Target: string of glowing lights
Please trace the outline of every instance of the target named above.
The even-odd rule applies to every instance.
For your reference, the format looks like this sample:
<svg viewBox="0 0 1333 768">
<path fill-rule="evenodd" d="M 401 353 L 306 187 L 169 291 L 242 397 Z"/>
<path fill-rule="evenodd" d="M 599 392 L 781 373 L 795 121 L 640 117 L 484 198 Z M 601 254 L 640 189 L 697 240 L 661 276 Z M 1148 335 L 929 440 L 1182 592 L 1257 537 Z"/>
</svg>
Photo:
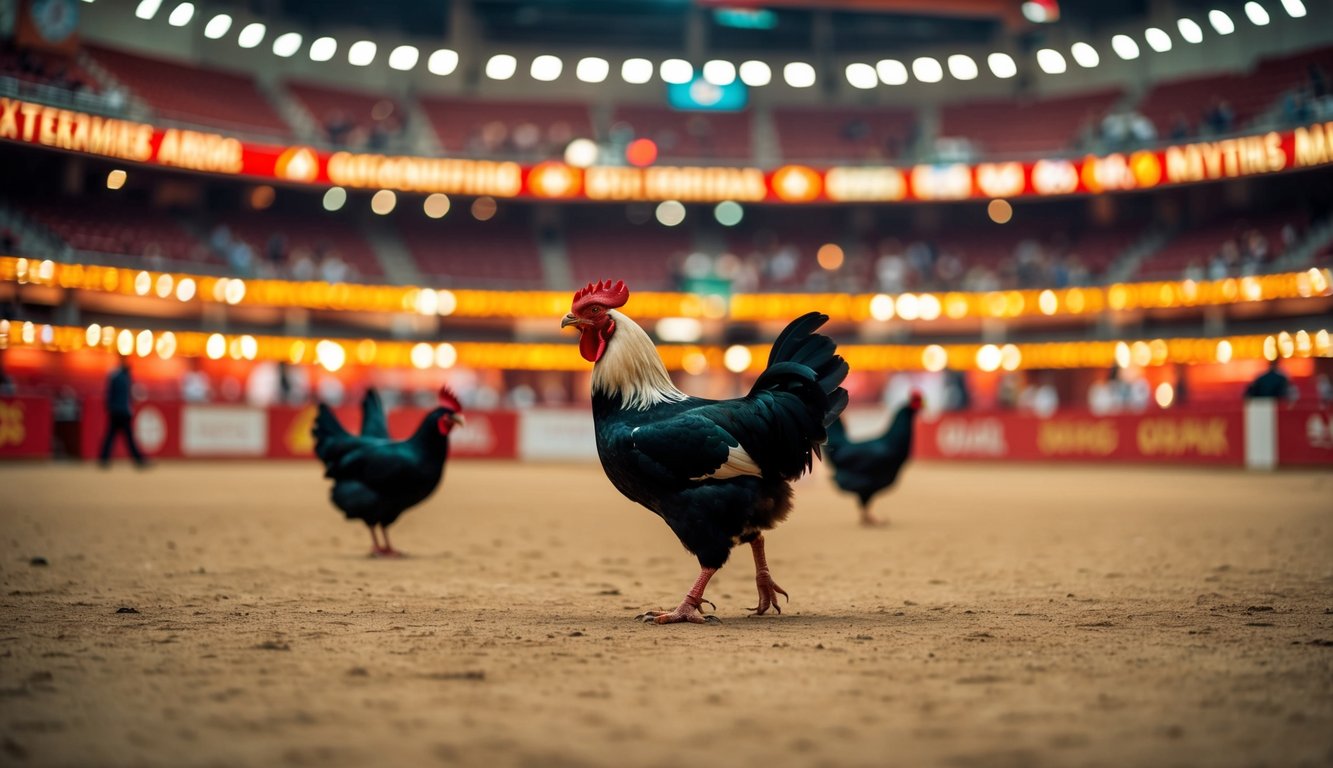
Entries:
<svg viewBox="0 0 1333 768">
<path fill-rule="evenodd" d="M 166 359 L 175 357 L 261 361 L 316 365 L 333 372 L 350 365 L 386 368 L 446 369 L 456 367 L 510 370 L 580 371 L 589 368 L 569 343 L 527 343 L 425 342 L 329 339 L 223 333 L 158 331 L 107 326 L 59 326 L 0 320 L 0 349 L 33 349 L 61 353 L 90 351 Z M 1333 357 L 1328 329 L 1266 335 L 1124 341 L 1080 341 L 1019 344 L 889 345 L 841 345 L 839 349 L 854 371 L 901 371 L 1065 369 L 1227 363 L 1233 361 L 1290 358 Z M 763 368 L 768 346 L 735 346 L 659 345 L 659 351 L 668 369 L 700 374 L 713 370 L 756 372 Z"/>
<path fill-rule="evenodd" d="M 1195 282 L 1191 280 L 1119 283 L 1108 286 L 968 292 L 957 291 L 890 294 L 738 294 L 731 297 L 662 292 L 635 292 L 631 306 L 636 317 L 654 319 L 677 317 L 742 321 L 784 321 L 807 311 L 822 311 L 836 321 L 933 321 L 944 319 L 1088 316 L 1105 311 L 1129 311 L 1214 306 L 1333 295 L 1333 272 L 1312 268 L 1306 271 Z M 0 256 L 0 281 L 179 301 L 318 310 L 374 312 L 410 312 L 422 315 L 486 319 L 534 319 L 554 317 L 568 310 L 569 293 L 560 291 L 495 291 L 230 278 Z"/>
</svg>

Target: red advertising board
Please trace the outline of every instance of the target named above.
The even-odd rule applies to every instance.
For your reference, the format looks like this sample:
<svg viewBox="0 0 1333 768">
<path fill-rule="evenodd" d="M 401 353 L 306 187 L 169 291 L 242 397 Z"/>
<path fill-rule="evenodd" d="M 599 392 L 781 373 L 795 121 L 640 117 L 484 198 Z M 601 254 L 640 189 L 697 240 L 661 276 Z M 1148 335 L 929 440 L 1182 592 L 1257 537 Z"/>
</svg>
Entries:
<svg viewBox="0 0 1333 768">
<path fill-rule="evenodd" d="M 675 199 L 690 202 L 738 201 L 794 204 L 928 201 L 1070 195 L 1135 190 L 1294 171 L 1333 163 L 1333 121 L 1278 131 L 1101 156 L 1055 157 L 1033 161 L 923 164 L 909 167 L 869 166 L 818 168 L 792 164 L 773 169 L 721 166 L 573 167 L 555 160 L 527 166 L 512 162 L 441 157 L 392 156 L 251 143 L 227 135 L 98 116 L 28 101 L 0 97 L 0 140 L 139 163 L 226 176 L 242 176 L 290 183 L 410 192 L 624 202 Z"/>
<path fill-rule="evenodd" d="M 1279 466 L 1318 466 L 1333 467 L 1333 408 L 1308 405 L 1292 407 L 1279 406 L 1277 414 L 1277 458 Z"/>
<path fill-rule="evenodd" d="M 1100 417 L 1089 414 L 1063 414 L 1045 419 L 1024 415 L 945 415 L 934 421 L 919 420 L 913 449 L 917 458 L 1064 461 L 1157 462 L 1243 466 L 1245 459 L 1243 415 L 1237 410 L 1164 412 Z"/>
<path fill-rule="evenodd" d="M 51 457 L 53 424 L 52 417 L 52 405 L 50 399 L 37 397 L 0 397 L 0 458 L 15 458 L 19 457 L 46 458 Z"/>
<path fill-rule="evenodd" d="M 150 459 L 181 457 L 181 403 L 151 401 L 135 407 L 133 425 L 136 441 L 141 452 Z M 107 419 L 104 401 L 100 399 L 84 400 L 81 417 L 80 444 L 79 456 L 94 459 L 99 456 L 107 425 Z M 129 454 L 123 438 L 118 438 L 113 445 L 112 458 L 127 458 Z"/>
</svg>

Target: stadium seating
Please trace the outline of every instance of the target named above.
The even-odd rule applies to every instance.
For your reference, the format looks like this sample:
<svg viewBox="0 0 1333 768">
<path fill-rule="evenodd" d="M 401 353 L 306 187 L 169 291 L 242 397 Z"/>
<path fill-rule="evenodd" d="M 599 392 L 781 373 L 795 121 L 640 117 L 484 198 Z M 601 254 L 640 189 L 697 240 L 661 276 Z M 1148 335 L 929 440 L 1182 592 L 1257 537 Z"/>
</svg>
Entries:
<svg viewBox="0 0 1333 768">
<path fill-rule="evenodd" d="M 478 222 L 464 210 L 455 211 L 439 221 L 415 216 L 404 216 L 398 222 L 399 232 L 424 280 L 433 286 L 504 287 L 519 289 L 539 289 L 545 287 L 539 253 L 531 224 L 518 209 L 501 210 L 493 220 Z"/>
<path fill-rule="evenodd" d="M 485 156 L 543 157 L 563 151 L 565 145 L 573 138 L 595 136 L 588 105 L 570 102 L 528 102 L 424 98 L 419 102 L 445 152 Z M 529 134 L 536 140 L 529 146 L 524 146 Z"/>
<path fill-rule="evenodd" d="M 1305 229 L 1307 220 L 1304 214 L 1287 212 L 1276 213 L 1252 215 L 1240 218 L 1231 217 L 1204 225 L 1185 228 L 1139 266 L 1136 277 L 1144 279 L 1179 279 L 1191 265 L 1208 275 L 1210 261 L 1220 252 L 1228 241 L 1240 242 L 1250 231 L 1258 231 L 1267 243 L 1267 255 L 1255 269 L 1262 273 L 1284 250 L 1282 230 L 1290 224 L 1298 234 Z M 1237 276 L 1239 264 L 1231 264 L 1228 276 Z"/>
<path fill-rule="evenodd" d="M 79 65 L 76 59 L 33 49 L 21 51 L 0 43 L 0 76 L 12 77 L 24 83 L 56 87 L 86 92 L 97 92 L 98 82 Z"/>
<path fill-rule="evenodd" d="M 378 94 L 334 88 L 318 84 L 289 80 L 283 86 L 306 110 L 314 121 L 324 131 L 324 137 L 336 144 L 363 144 L 377 125 L 382 127 L 386 136 L 395 135 L 403 121 L 402 109 L 393 100 Z M 346 131 L 340 135 L 334 124 L 339 119 L 346 125 Z"/>
<path fill-rule="evenodd" d="M 916 115 L 911 109 L 898 108 L 870 109 L 777 107 L 772 111 L 783 160 L 806 162 L 853 159 L 864 160 L 894 160 L 909 150 L 916 130 Z"/>
<path fill-rule="evenodd" d="M 212 255 L 198 238 L 193 235 L 170 213 L 148 205 L 108 199 L 77 202 L 50 200 L 32 200 L 24 202 L 21 209 L 28 217 L 50 231 L 75 250 L 95 253 L 146 258 L 158 251 L 161 259 L 186 264 L 191 262 L 221 264 L 221 259 Z"/>
<path fill-rule="evenodd" d="M 624 105 L 616 108 L 612 120 L 613 132 L 616 125 L 624 124 L 633 131 L 634 137 L 652 139 L 658 146 L 659 160 L 678 161 L 702 161 L 721 159 L 753 162 L 751 146 L 751 121 L 749 112 L 727 113 L 682 112 L 659 106 Z"/>
<path fill-rule="evenodd" d="M 599 217 L 595 212 L 571 216 L 564 232 L 571 274 L 578 285 L 596 279 L 623 279 L 637 290 L 666 290 L 675 288 L 673 267 L 694 249 L 692 232 L 686 227 L 664 227 L 654 222 L 636 225 L 619 219 L 618 212 L 608 211 Z"/>
<path fill-rule="evenodd" d="M 992 157 L 1013 154 L 1030 154 L 1070 149 L 1088 123 L 1098 121 L 1124 94 L 1120 88 L 1111 88 L 1082 94 L 1017 103 L 1011 98 L 977 101 L 945 106 L 941 111 L 940 136 L 969 139 L 985 154 Z"/>
<path fill-rule="evenodd" d="M 272 236 L 279 233 L 286 241 L 288 253 L 300 248 L 308 251 L 317 264 L 324 255 L 333 254 L 342 259 L 353 271 L 349 278 L 354 280 L 383 282 L 383 271 L 372 245 L 368 242 L 355 223 L 340 215 L 305 215 L 291 214 L 270 209 L 258 212 L 248 211 L 217 217 L 214 221 L 228 227 L 232 237 L 244 240 L 253 250 L 256 261 L 264 259 L 267 244 Z"/>
<path fill-rule="evenodd" d="M 290 129 L 258 89 L 255 79 L 249 75 L 206 68 L 184 62 L 166 60 L 99 47 L 86 46 L 91 56 L 159 114 L 169 118 L 244 133 L 256 133 L 275 138 L 289 138 Z"/>
</svg>

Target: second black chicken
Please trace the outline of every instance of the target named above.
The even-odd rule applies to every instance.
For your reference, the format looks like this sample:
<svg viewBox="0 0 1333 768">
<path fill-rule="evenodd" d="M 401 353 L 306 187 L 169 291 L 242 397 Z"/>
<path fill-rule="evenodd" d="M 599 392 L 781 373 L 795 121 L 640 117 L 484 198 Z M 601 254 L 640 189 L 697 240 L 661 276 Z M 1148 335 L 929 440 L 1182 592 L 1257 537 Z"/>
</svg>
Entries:
<svg viewBox="0 0 1333 768">
<path fill-rule="evenodd" d="M 883 523 L 870 512 L 871 499 L 895 483 L 903 466 L 911 456 L 915 416 L 923 404 L 921 394 L 913 391 L 908 402 L 899 408 L 886 432 L 876 438 L 854 443 L 848 437 L 841 418 L 829 427 L 826 456 L 834 471 L 834 482 L 842 490 L 858 497 L 862 525 L 878 525 Z"/>
</svg>

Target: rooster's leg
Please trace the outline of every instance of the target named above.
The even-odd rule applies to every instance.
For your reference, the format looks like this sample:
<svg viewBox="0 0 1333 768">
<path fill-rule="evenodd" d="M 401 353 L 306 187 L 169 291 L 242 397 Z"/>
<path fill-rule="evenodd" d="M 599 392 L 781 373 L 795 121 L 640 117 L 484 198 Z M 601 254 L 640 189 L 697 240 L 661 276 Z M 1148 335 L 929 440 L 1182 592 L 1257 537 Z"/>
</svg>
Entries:
<svg viewBox="0 0 1333 768">
<path fill-rule="evenodd" d="M 756 569 L 756 582 L 759 600 L 758 605 L 753 609 L 756 615 L 763 615 L 771 606 L 780 615 L 781 609 L 777 602 L 777 595 L 789 596 L 771 577 L 766 560 L 763 535 L 759 534 L 751 543 Z"/>
<path fill-rule="evenodd" d="M 370 553 L 370 557 L 377 557 L 381 555 L 383 551 L 376 533 L 375 525 L 367 523 L 367 526 L 370 532 L 372 539 L 372 549 Z"/>
<path fill-rule="evenodd" d="M 704 602 L 703 593 L 708 582 L 717 569 L 713 568 L 702 568 L 700 575 L 678 608 L 673 611 L 648 611 L 635 617 L 643 622 L 661 624 L 684 622 L 698 623 L 719 622 L 718 617 L 710 615 L 706 616 L 702 613 L 701 607 Z"/>
<path fill-rule="evenodd" d="M 860 503 L 860 521 L 863 526 L 872 527 L 882 526 L 888 524 L 888 520 L 882 520 L 871 514 L 869 501 Z"/>
<path fill-rule="evenodd" d="M 393 558 L 402 557 L 404 554 L 398 551 L 393 548 L 390 542 L 387 527 L 382 525 L 381 528 L 384 541 L 384 547 L 380 550 L 379 555 L 383 557 L 389 557 Z"/>
</svg>

